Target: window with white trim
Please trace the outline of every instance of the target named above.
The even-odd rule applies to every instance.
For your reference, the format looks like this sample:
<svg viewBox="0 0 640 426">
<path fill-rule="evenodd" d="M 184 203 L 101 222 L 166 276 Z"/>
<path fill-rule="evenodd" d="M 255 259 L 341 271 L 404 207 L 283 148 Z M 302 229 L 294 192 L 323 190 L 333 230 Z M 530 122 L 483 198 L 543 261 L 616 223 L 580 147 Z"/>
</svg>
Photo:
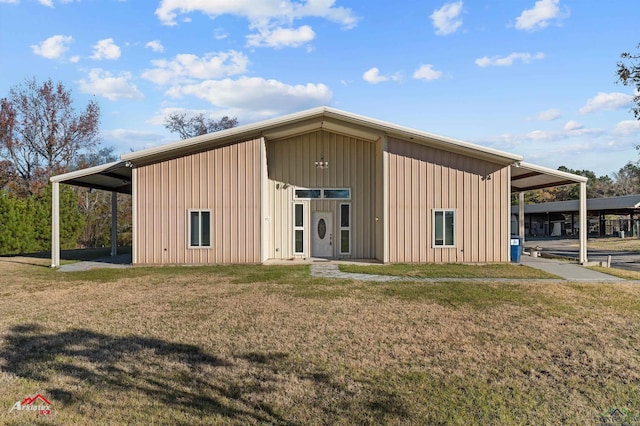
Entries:
<svg viewBox="0 0 640 426">
<path fill-rule="evenodd" d="M 455 243 L 456 211 L 453 209 L 433 209 L 433 247 L 454 247 Z"/>
<path fill-rule="evenodd" d="M 304 204 L 300 203 L 295 203 L 294 206 L 294 254 L 304 254 L 304 245 L 305 240 L 304 223 Z"/>
<path fill-rule="evenodd" d="M 347 200 L 351 199 L 351 188 L 299 188 L 294 190 L 294 199 L 324 199 L 343 200 Z"/>
<path fill-rule="evenodd" d="M 350 242 L 351 242 L 350 209 L 351 205 L 348 203 L 341 203 L 339 212 L 340 216 L 340 254 L 351 254 L 351 249 Z"/>
<path fill-rule="evenodd" d="M 188 242 L 189 248 L 207 248 L 211 247 L 211 210 L 189 210 L 189 220 L 188 224 L 189 228 L 188 234 L 190 238 Z"/>
</svg>

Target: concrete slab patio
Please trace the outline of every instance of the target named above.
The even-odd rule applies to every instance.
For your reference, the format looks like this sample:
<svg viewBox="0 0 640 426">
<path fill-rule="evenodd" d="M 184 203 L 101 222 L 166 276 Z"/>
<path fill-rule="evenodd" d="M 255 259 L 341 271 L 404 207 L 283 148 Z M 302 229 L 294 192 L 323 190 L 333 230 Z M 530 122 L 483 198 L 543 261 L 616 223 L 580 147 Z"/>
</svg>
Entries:
<svg viewBox="0 0 640 426">
<path fill-rule="evenodd" d="M 89 261 L 83 261 L 61 265 L 58 269 L 59 272 L 67 272 L 84 271 L 102 268 L 120 269 L 131 268 L 132 266 L 132 261 L 131 254 L 124 254 L 122 255 L 105 257 Z"/>
<path fill-rule="evenodd" d="M 595 271 L 578 264 L 563 260 L 550 259 L 539 257 L 534 257 L 524 254 L 521 258 L 521 264 L 530 267 L 542 270 L 549 273 L 556 275 L 568 281 L 589 282 L 619 282 L 626 280 L 596 271 Z"/>
</svg>

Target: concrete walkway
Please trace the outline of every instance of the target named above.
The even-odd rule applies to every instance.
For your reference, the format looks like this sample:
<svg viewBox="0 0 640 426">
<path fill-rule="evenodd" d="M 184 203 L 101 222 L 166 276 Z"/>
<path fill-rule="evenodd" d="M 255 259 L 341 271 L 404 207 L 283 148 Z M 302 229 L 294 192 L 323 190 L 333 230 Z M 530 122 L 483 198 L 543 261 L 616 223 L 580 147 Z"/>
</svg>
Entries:
<svg viewBox="0 0 640 426">
<path fill-rule="evenodd" d="M 424 278 L 393 276 L 342 272 L 339 268 L 339 263 L 351 263 L 353 262 L 330 261 L 310 261 L 311 276 L 326 278 L 353 280 L 372 282 L 401 282 L 484 282 L 488 281 L 497 282 L 510 282 L 520 280 L 511 278 Z M 557 276 L 564 280 L 576 282 L 633 282 L 588 269 L 578 264 L 560 260 L 542 258 L 523 255 L 520 264 L 548 272 Z M 84 271 L 101 268 L 131 268 L 131 254 L 125 254 L 114 257 L 108 257 L 91 261 L 85 261 L 62 265 L 57 271 L 64 272 Z M 538 281 L 542 282 L 557 281 L 557 279 L 528 279 L 524 281 L 533 282 Z M 276 265 L 285 263 L 272 263 Z"/>
<path fill-rule="evenodd" d="M 495 282 L 511 282 L 515 281 L 540 282 L 559 281 L 555 279 L 524 279 L 502 278 L 419 278 L 342 272 L 339 268 L 339 262 L 325 261 L 326 262 L 311 263 L 311 275 L 316 277 L 376 282 L 482 282 L 490 281 Z M 577 264 L 559 260 L 546 259 L 537 257 L 523 256 L 520 264 L 548 272 L 557 276 L 564 280 L 575 282 L 634 282 L 591 270 Z"/>
<path fill-rule="evenodd" d="M 595 271 L 573 262 L 539 257 L 534 257 L 527 255 L 522 255 L 521 260 L 521 264 L 527 266 L 545 271 L 558 276 L 566 280 L 582 282 L 620 282 L 626 280 L 606 274 Z"/>
</svg>

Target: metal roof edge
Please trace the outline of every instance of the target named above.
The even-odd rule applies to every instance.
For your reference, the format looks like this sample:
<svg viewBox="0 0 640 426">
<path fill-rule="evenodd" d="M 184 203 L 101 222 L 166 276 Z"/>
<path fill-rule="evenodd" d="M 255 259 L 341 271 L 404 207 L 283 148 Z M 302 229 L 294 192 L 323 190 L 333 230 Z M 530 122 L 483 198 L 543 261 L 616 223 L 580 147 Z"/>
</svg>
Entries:
<svg viewBox="0 0 640 426">
<path fill-rule="evenodd" d="M 121 155 L 121 160 L 134 162 L 146 158 L 178 150 L 182 151 L 191 148 L 196 151 L 203 145 L 207 143 L 225 139 L 238 138 L 260 133 L 266 130 L 298 121 L 323 115 L 326 107 L 319 107 L 283 116 L 244 125 L 212 133 L 174 142 Z"/>
<path fill-rule="evenodd" d="M 520 162 L 519 165 L 515 165 L 514 167 L 520 167 L 546 174 L 564 178 L 578 182 L 587 182 L 588 178 L 583 176 L 571 173 L 553 169 L 542 166 L 531 164 L 533 163 Z"/>
<path fill-rule="evenodd" d="M 108 163 L 91 167 L 70 172 L 62 174 L 51 176 L 49 180 L 52 182 L 61 182 L 100 173 L 115 167 L 125 165 L 125 161 L 116 161 L 114 162 Z"/>
<path fill-rule="evenodd" d="M 453 138 L 448 137 L 412 128 L 399 125 L 385 121 L 372 118 L 329 107 L 325 107 L 326 115 L 345 120 L 356 124 L 375 128 L 388 134 L 395 134 L 404 137 L 415 137 L 438 141 L 465 149 L 483 152 L 490 155 L 504 158 L 510 160 L 515 163 L 523 160 L 524 156 L 487 147 Z"/>
<path fill-rule="evenodd" d="M 348 123 L 378 130 L 387 134 L 411 139 L 415 138 L 424 141 L 438 142 L 465 150 L 480 152 L 492 157 L 496 157 L 508 163 L 515 163 L 523 160 L 522 156 L 439 135 L 418 130 L 329 107 L 323 106 L 279 117 L 261 121 L 225 130 L 138 151 L 120 155 L 123 161 L 135 162 L 165 156 L 170 156 L 173 150 L 179 155 L 186 152 L 199 150 L 205 147 L 207 143 L 228 141 L 262 134 L 279 127 L 310 119 L 326 117 L 336 119 Z"/>
</svg>

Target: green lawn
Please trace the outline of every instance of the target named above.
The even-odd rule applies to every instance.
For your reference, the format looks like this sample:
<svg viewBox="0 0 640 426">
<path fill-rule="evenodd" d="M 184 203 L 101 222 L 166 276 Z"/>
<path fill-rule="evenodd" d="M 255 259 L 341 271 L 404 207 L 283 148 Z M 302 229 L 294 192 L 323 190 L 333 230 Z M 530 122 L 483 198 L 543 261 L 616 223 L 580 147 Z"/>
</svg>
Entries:
<svg viewBox="0 0 640 426">
<path fill-rule="evenodd" d="M 512 264 L 484 264 L 480 265 L 460 264 L 398 264 L 376 265 L 342 264 L 338 267 L 344 272 L 374 274 L 422 278 L 504 278 L 527 279 L 549 279 L 558 277 L 543 271 L 522 265 Z"/>
<path fill-rule="evenodd" d="M 615 407 L 633 416 L 640 412 L 640 286 L 629 284 L 589 284 L 523 281 L 505 282 L 373 283 L 312 278 L 308 266 L 176 267 L 60 273 L 44 267 L 46 260 L 2 257 L 0 267 L 0 425 L 73 424 L 275 424 L 280 425 L 361 424 L 599 424 L 613 419 L 606 412 Z M 8 412 L 15 402 L 40 393 L 52 402 L 50 416 L 39 416 L 36 412 Z"/>
</svg>

